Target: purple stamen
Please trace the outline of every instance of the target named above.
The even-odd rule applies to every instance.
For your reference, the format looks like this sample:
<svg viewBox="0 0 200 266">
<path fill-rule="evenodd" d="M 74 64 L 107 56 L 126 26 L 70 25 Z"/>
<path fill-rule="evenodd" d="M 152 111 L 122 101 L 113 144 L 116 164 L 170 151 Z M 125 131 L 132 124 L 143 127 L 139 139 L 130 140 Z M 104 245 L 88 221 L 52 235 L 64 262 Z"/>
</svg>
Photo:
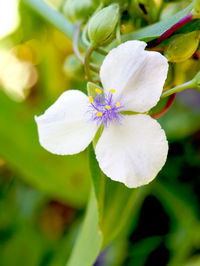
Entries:
<svg viewBox="0 0 200 266">
<path fill-rule="evenodd" d="M 93 100 L 90 105 L 91 120 L 97 122 L 97 124 L 103 126 L 107 127 L 109 123 L 114 122 L 120 122 L 122 115 L 120 112 L 121 111 L 123 106 L 120 105 L 120 103 L 113 100 L 113 96 L 112 93 L 107 94 L 109 95 L 104 95 L 101 93 L 96 96 L 97 97 L 92 97 L 92 101 Z"/>
</svg>

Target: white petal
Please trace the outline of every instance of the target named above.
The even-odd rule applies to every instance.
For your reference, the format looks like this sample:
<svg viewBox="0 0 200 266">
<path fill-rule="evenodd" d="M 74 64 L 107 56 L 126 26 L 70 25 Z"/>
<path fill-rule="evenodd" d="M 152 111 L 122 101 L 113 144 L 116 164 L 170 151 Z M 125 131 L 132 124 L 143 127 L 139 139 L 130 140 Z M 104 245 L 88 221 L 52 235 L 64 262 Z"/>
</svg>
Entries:
<svg viewBox="0 0 200 266">
<path fill-rule="evenodd" d="M 93 122 L 90 121 L 90 116 L 88 112 L 89 100 L 87 96 L 80 91 L 76 90 L 70 90 L 63 93 L 58 99 L 44 114 L 40 116 L 35 118 L 38 127 L 39 137 L 40 144 L 47 150 L 53 153 L 61 155 L 69 155 L 78 153 L 84 150 L 89 144 L 92 140 L 97 130 L 97 125 Z"/>
<path fill-rule="evenodd" d="M 100 77 L 106 94 L 111 89 L 115 89 L 115 93 L 113 97 L 115 97 L 116 101 L 121 101 L 125 110 L 140 112 L 146 112 L 156 105 L 160 98 L 167 75 L 168 67 L 167 59 L 159 53 L 144 50 L 146 43 L 139 41 L 127 41 L 109 52 L 102 64 L 100 72 Z"/>
<path fill-rule="evenodd" d="M 120 125 L 114 123 L 107 128 L 105 128 L 96 146 L 95 153 L 100 167 L 105 174 L 113 180 L 124 183 L 128 188 L 133 188 L 147 184 L 154 179 L 163 166 L 166 160 L 168 151 L 168 143 L 164 132 L 161 128 L 158 122 L 147 115 L 138 114 L 136 115 L 125 116 Z"/>
</svg>

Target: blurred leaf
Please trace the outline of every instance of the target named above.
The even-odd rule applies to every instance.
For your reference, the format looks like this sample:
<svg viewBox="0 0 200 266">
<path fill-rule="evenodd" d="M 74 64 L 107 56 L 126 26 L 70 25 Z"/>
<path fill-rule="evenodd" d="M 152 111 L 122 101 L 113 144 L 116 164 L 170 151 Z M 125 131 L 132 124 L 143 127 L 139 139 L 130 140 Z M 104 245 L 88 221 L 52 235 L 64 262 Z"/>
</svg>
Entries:
<svg viewBox="0 0 200 266">
<path fill-rule="evenodd" d="M 26 4 L 37 13 L 46 20 L 53 25 L 67 36 L 71 38 L 72 38 L 73 34 L 73 26 L 67 18 L 66 18 L 59 12 L 43 1 L 39 0 L 24 0 L 22 1 Z"/>
<path fill-rule="evenodd" d="M 32 266 L 39 265 L 45 250 L 44 242 L 40 235 L 36 232 L 25 227 L 22 228 L 24 229 L 19 230 L 14 236 L 5 243 L 1 249 L 0 265 L 13 266 L 17 265 L 24 266 L 28 266 L 26 265 Z"/>
<path fill-rule="evenodd" d="M 196 132 L 200 127 L 199 121 L 200 117 L 200 114 L 195 112 L 188 108 L 177 104 L 176 102 L 169 111 L 169 112 L 159 119 L 159 121 L 166 133 L 168 138 L 177 139 L 181 138 L 186 137 Z"/>
<path fill-rule="evenodd" d="M 162 237 L 158 236 L 155 236 L 147 238 L 141 240 L 137 243 L 133 245 L 132 244 L 131 251 L 129 262 L 127 265 L 127 266 L 136 265 L 145 265 L 147 259 L 150 253 L 152 252 L 158 247 L 162 240 Z"/>
<path fill-rule="evenodd" d="M 173 251 L 169 265 L 172 266 L 180 265 L 184 265 L 184 263 L 192 252 L 194 247 L 199 246 L 200 236 L 200 225 L 195 205 L 191 199 L 186 197 L 184 193 L 179 193 L 177 187 L 167 184 L 167 182 L 154 182 L 154 192 L 156 197 L 158 197 L 163 204 L 170 216 L 173 220 L 173 231 L 170 236 L 168 240 L 168 244 Z"/>
<path fill-rule="evenodd" d="M 180 11 L 174 15 L 157 23 L 151 25 L 134 32 L 126 34 L 127 35 L 122 36 L 124 42 L 125 41 L 133 39 L 148 41 L 150 41 L 160 36 L 161 35 L 172 26 L 185 16 L 192 10 L 193 4 L 190 4 L 184 9 Z"/>
<path fill-rule="evenodd" d="M 0 91 L 0 100 L 1 110 L 0 114 L 1 118 L 0 137 L 0 154 L 13 169 L 17 170 L 21 177 L 30 184 L 50 196 L 59 199 L 76 207 L 80 207 L 84 205 L 87 197 L 88 192 L 89 172 L 88 174 L 87 160 L 83 153 L 76 156 L 71 156 L 63 157 L 50 154 L 39 145 L 38 138 L 34 116 L 36 110 L 32 110 L 25 104 L 21 104 L 15 103 L 10 100 Z"/>
<path fill-rule="evenodd" d="M 137 215 L 139 209 L 147 192 L 147 186 L 142 188 L 130 189 L 125 186 L 125 185 L 118 182 L 115 182 L 107 178 L 106 182 L 105 193 L 105 204 L 104 211 L 103 224 L 104 246 L 112 242 L 123 230 L 125 234 L 129 229 L 130 219 L 133 222 Z"/>
<path fill-rule="evenodd" d="M 86 215 L 80 232 L 78 238 L 76 242 L 67 266 L 79 266 L 77 265 L 86 266 L 93 265 L 100 251 L 102 242 L 102 234 L 98 227 L 98 210 L 96 198 L 94 191 L 92 189 L 92 191 L 89 202 Z"/>
</svg>

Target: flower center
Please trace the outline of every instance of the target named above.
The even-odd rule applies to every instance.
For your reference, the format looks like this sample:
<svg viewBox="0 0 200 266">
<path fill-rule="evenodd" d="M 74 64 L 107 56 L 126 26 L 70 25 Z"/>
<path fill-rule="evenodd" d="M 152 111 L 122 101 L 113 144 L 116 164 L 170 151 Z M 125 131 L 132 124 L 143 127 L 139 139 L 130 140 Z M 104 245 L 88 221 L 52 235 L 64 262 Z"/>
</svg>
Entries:
<svg viewBox="0 0 200 266">
<path fill-rule="evenodd" d="M 90 96 L 89 97 L 90 104 L 92 117 L 92 120 L 97 122 L 99 124 L 104 125 L 106 128 L 110 122 L 119 122 L 119 121 L 122 116 L 123 115 L 119 113 L 122 107 L 120 103 L 113 100 L 113 95 L 115 92 L 115 90 L 111 89 L 108 94 L 109 95 L 104 95 L 101 90 L 98 87 L 96 90 L 97 95 L 96 97 Z"/>
</svg>

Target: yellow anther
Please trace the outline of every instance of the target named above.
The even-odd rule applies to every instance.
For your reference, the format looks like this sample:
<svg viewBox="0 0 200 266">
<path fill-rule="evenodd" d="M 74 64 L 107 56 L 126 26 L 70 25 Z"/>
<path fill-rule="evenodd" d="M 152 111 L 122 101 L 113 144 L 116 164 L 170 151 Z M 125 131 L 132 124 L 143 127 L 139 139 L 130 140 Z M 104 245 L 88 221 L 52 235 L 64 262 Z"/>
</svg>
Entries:
<svg viewBox="0 0 200 266">
<path fill-rule="evenodd" d="M 115 89 L 111 89 L 109 90 L 111 93 L 115 93 Z"/>
<path fill-rule="evenodd" d="M 102 112 L 98 112 L 96 115 L 98 116 L 96 117 L 101 117 L 103 115 Z"/>
<path fill-rule="evenodd" d="M 99 88 L 96 88 L 95 91 L 99 94 L 103 93 L 102 92 Z"/>
<path fill-rule="evenodd" d="M 106 105 L 106 109 L 109 110 L 112 108 L 108 105 Z"/>
<path fill-rule="evenodd" d="M 89 96 L 89 99 L 90 103 L 93 103 L 94 101 L 93 97 L 91 96 Z"/>
<path fill-rule="evenodd" d="M 117 102 L 116 107 L 120 107 L 120 102 Z"/>
</svg>

